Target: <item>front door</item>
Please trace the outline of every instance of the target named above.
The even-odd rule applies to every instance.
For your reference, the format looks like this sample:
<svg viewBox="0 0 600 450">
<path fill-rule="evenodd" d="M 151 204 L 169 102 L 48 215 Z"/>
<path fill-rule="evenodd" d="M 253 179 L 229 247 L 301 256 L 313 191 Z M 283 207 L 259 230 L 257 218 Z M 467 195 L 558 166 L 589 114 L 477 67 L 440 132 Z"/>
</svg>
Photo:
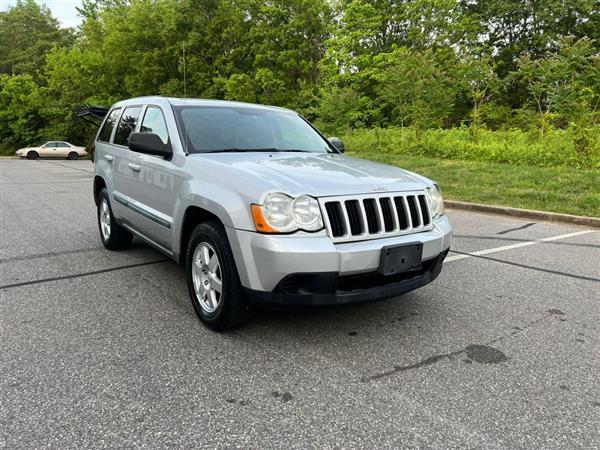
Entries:
<svg viewBox="0 0 600 450">
<path fill-rule="evenodd" d="M 175 202 L 175 197 L 181 186 L 181 178 L 176 175 L 177 170 L 173 163 L 160 156 L 156 156 L 138 153 L 132 151 L 130 155 L 130 165 L 135 168 L 131 181 L 130 191 L 134 207 L 139 210 L 135 218 L 134 227 L 155 242 L 168 250 L 172 251 L 172 231 Z M 145 108 L 139 131 L 157 134 L 165 144 L 170 140 L 163 112 L 160 107 L 151 105 Z"/>
<path fill-rule="evenodd" d="M 55 156 L 57 142 L 49 142 L 40 147 L 40 149 L 39 156 L 44 157 L 51 157 Z"/>
</svg>

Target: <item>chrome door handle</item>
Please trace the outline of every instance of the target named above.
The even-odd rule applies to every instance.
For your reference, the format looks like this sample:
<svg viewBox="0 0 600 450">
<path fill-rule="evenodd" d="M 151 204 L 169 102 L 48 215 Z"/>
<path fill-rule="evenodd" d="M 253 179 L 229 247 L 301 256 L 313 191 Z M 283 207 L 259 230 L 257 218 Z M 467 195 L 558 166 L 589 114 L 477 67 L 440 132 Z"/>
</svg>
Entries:
<svg viewBox="0 0 600 450">
<path fill-rule="evenodd" d="M 114 158 L 113 157 L 112 155 L 105 155 L 104 157 L 108 162 L 112 163 Z"/>
<path fill-rule="evenodd" d="M 140 166 L 140 165 L 132 163 L 128 163 L 128 167 L 132 169 L 134 171 L 139 172 L 141 167 Z"/>
</svg>

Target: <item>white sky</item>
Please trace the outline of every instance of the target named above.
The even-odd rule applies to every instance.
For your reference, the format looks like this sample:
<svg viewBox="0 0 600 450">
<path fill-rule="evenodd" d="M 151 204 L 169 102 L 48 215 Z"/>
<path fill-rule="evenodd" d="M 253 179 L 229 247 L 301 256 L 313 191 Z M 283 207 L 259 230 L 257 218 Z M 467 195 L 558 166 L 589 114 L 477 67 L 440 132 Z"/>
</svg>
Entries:
<svg viewBox="0 0 600 450">
<path fill-rule="evenodd" d="M 81 22 L 81 18 L 77 15 L 76 6 L 80 5 L 81 0 L 36 0 L 37 3 L 42 3 L 48 6 L 55 18 L 59 20 L 63 27 L 77 27 Z M 5 11 L 16 4 L 16 0 L 0 0 L 0 11 Z"/>
</svg>

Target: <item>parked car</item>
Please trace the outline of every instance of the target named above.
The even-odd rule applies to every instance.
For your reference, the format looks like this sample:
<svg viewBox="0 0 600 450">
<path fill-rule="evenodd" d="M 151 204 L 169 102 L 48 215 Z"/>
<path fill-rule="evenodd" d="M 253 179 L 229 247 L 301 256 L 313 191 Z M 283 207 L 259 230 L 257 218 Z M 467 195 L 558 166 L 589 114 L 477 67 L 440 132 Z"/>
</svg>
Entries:
<svg viewBox="0 0 600 450">
<path fill-rule="evenodd" d="M 111 108 L 96 137 L 94 196 L 97 207 L 100 237 L 104 246 L 112 251 L 128 247 L 134 234 L 186 267 L 188 289 L 195 312 L 208 327 L 220 331 L 245 322 L 251 304 L 285 307 L 336 305 L 393 297 L 428 284 L 438 276 L 450 247 L 452 226 L 445 214 L 440 189 L 433 181 L 406 170 L 344 155 L 344 147 L 340 139 L 327 139 L 300 115 L 287 109 L 234 102 L 148 97 L 119 102 Z"/>
<path fill-rule="evenodd" d="M 23 157 L 33 160 L 37 159 L 39 157 L 43 157 L 66 158 L 70 160 L 75 160 L 79 157 L 86 156 L 87 153 L 84 147 L 75 146 L 65 141 L 50 141 L 38 147 L 29 147 L 20 149 L 16 151 L 16 156 Z"/>
</svg>

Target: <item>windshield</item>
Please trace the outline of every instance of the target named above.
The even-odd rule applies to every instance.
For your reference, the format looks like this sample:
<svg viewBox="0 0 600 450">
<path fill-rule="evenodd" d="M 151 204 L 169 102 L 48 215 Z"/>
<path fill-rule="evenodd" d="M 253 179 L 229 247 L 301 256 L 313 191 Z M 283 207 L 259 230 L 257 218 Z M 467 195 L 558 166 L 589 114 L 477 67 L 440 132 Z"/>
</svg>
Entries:
<svg viewBox="0 0 600 450">
<path fill-rule="evenodd" d="M 179 106 L 174 108 L 182 131 L 182 138 L 189 153 L 226 152 L 277 152 L 301 152 L 322 153 L 333 152 L 328 142 L 303 119 L 295 113 L 263 108 L 231 106 Z"/>
</svg>

